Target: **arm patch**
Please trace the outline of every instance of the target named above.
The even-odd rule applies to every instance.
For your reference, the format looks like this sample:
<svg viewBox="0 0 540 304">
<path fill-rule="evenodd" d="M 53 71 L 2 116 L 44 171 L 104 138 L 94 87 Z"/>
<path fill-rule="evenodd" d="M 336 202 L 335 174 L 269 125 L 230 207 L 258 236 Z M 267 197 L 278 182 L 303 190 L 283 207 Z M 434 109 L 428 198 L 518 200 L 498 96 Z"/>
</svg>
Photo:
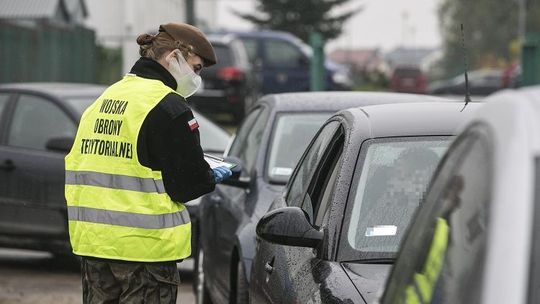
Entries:
<svg viewBox="0 0 540 304">
<path fill-rule="evenodd" d="M 177 94 L 173 93 L 169 93 L 160 101 L 159 105 L 166 113 L 170 115 L 171 119 L 175 119 L 184 113 L 191 110 L 190 109 L 186 102 L 182 97 Z"/>
</svg>

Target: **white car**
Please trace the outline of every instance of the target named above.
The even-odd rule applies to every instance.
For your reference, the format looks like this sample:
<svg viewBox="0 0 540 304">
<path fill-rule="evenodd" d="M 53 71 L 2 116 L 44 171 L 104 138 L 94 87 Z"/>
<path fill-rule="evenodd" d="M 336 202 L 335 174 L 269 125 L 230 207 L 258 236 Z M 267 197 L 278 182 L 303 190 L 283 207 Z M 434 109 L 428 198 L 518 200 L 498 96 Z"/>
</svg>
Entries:
<svg viewBox="0 0 540 304">
<path fill-rule="evenodd" d="M 450 147 L 432 180 L 424 202 L 402 245 L 399 255 L 381 299 L 380 303 L 540 303 L 540 86 L 513 91 L 503 91 L 487 98 L 483 107 L 479 109 Z"/>
</svg>

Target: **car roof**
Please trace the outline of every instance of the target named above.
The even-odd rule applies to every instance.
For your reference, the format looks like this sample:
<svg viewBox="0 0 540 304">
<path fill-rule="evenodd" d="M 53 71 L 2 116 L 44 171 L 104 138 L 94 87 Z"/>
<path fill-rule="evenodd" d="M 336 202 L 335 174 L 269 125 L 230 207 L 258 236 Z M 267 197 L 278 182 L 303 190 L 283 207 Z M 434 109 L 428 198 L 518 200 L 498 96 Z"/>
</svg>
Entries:
<svg viewBox="0 0 540 304">
<path fill-rule="evenodd" d="M 92 95 L 99 96 L 106 88 L 106 86 L 97 84 L 79 83 L 50 82 L 26 82 L 24 83 L 9 83 L 0 85 L 0 90 L 14 90 L 19 91 L 43 93 L 61 98 L 71 96 L 81 96 Z"/>
<path fill-rule="evenodd" d="M 496 137 L 496 142 L 506 143 L 508 144 L 510 140 L 516 142 L 520 139 L 524 141 L 522 149 L 529 149 L 529 153 L 533 155 L 540 155 L 540 86 L 532 86 L 516 90 L 511 89 L 500 91 L 487 97 L 484 108 L 473 118 L 471 123 L 478 122 L 483 122 L 490 126 Z M 500 148 L 505 149 L 504 145 Z M 519 134 L 519 136 L 514 135 Z"/>
<path fill-rule="evenodd" d="M 480 107 L 480 104 L 475 104 L 471 103 L 464 108 L 464 104 L 455 102 L 422 102 L 420 103 L 406 103 L 373 105 L 349 109 L 341 111 L 334 116 L 343 116 L 355 128 L 363 128 L 369 130 L 367 133 L 369 138 L 401 136 L 436 135 L 454 135 L 465 121 Z"/>
<path fill-rule="evenodd" d="M 262 97 L 255 105 L 265 104 L 277 112 L 295 112 L 302 111 L 306 112 L 313 111 L 332 111 L 334 112 L 348 108 L 362 106 L 377 104 L 394 103 L 403 103 L 437 101 L 448 101 L 447 99 L 425 95 L 378 92 L 342 92 L 333 91 L 329 92 L 310 92 L 288 93 L 272 94 Z"/>
</svg>

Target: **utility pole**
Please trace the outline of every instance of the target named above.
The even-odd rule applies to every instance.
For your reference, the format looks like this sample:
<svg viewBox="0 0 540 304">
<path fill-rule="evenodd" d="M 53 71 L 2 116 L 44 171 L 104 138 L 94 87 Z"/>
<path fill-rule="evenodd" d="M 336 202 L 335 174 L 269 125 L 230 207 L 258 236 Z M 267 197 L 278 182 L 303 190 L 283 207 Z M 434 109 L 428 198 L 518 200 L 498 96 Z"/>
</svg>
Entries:
<svg viewBox="0 0 540 304">
<path fill-rule="evenodd" d="M 521 43 L 524 43 L 526 34 L 526 30 L 527 10 L 527 0 L 517 0 L 518 2 L 518 32 L 519 38 Z"/>
<path fill-rule="evenodd" d="M 186 23 L 196 26 L 196 18 L 195 5 L 194 0 L 185 0 L 186 16 Z"/>
<path fill-rule="evenodd" d="M 317 32 L 310 32 L 310 43 L 313 50 L 313 54 L 311 59 L 310 68 L 310 87 L 311 91 L 325 91 L 325 85 L 324 48 L 324 42 L 321 34 Z"/>
</svg>

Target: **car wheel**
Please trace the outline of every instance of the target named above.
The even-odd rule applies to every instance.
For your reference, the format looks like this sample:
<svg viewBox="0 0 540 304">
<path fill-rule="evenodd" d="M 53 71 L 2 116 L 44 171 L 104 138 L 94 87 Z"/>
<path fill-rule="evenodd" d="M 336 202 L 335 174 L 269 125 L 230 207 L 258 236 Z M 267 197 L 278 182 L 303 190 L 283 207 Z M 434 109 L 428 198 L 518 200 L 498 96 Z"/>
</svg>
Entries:
<svg viewBox="0 0 540 304">
<path fill-rule="evenodd" d="M 236 287 L 236 304 L 246 304 L 249 302 L 248 287 L 247 279 L 246 278 L 243 263 L 239 260 L 237 266 Z"/>
<path fill-rule="evenodd" d="M 197 257 L 195 265 L 195 288 L 196 304 L 212 304 L 205 282 L 204 277 L 203 262 L 204 264 L 204 253 L 203 249 L 199 246 Z"/>
</svg>

